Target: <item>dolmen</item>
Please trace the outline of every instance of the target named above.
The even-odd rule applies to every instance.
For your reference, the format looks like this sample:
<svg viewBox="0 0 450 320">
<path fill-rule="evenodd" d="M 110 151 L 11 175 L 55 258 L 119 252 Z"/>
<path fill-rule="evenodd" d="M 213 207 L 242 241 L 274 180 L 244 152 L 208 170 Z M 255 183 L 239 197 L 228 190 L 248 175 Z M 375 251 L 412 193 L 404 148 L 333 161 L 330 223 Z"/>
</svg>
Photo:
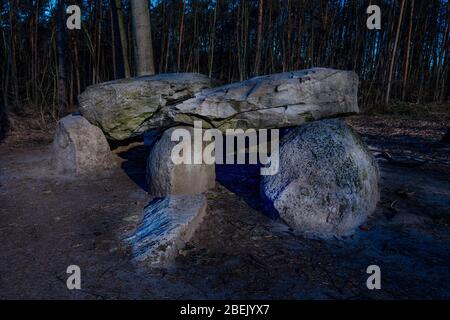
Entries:
<svg viewBox="0 0 450 320">
<path fill-rule="evenodd" d="M 61 119 L 55 138 L 53 156 L 56 160 L 68 149 L 73 154 L 92 153 L 99 163 L 106 162 L 98 154 L 104 152 L 106 159 L 109 150 L 105 150 L 103 141 L 110 140 L 123 140 L 147 133 L 158 137 L 152 146 L 147 161 L 147 180 L 152 200 L 145 209 L 143 220 L 133 234 L 127 236 L 125 240 L 132 248 L 134 259 L 152 266 L 163 266 L 169 264 L 193 234 L 207 212 L 207 201 L 204 193 L 215 186 L 215 164 L 210 161 L 203 162 L 187 161 L 174 164 L 173 153 L 177 143 L 173 138 L 181 129 L 189 135 L 195 136 L 197 127 L 214 130 L 215 138 L 209 140 L 217 145 L 217 136 L 249 130 L 269 130 L 285 128 L 280 136 L 276 172 L 261 176 L 260 188 L 262 208 L 273 216 L 278 216 L 296 232 L 306 237 L 324 239 L 339 238 L 351 235 L 374 211 L 379 198 L 379 171 L 376 161 L 361 138 L 340 118 L 359 112 L 357 95 L 358 78 L 355 72 L 322 68 L 309 69 L 256 77 L 245 81 L 219 86 L 217 82 L 203 75 L 191 73 L 162 74 L 108 82 L 90 86 L 79 97 L 80 113 L 77 117 L 100 130 L 82 145 L 74 139 L 61 139 L 62 132 L 71 131 L 66 118 Z M 56 161 L 60 171 L 75 166 L 76 157 L 63 156 L 66 161 Z M 206 159 L 194 147 L 192 152 L 182 152 L 182 159 Z M 75 129 L 63 136 L 84 135 L 83 130 Z M 99 132 L 104 135 L 103 140 L 98 137 Z M 96 164 L 91 163 L 92 168 L 99 169 Z"/>
</svg>

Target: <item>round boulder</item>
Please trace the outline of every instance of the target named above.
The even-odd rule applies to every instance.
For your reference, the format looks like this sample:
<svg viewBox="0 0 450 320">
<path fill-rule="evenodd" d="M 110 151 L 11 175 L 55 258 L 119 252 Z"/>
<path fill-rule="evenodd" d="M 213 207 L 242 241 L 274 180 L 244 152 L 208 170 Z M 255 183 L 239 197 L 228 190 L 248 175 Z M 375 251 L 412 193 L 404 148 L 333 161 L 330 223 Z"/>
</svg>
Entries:
<svg viewBox="0 0 450 320">
<path fill-rule="evenodd" d="M 184 130 L 192 139 L 194 135 L 194 128 L 185 126 L 178 126 L 167 130 L 163 133 L 160 139 L 153 145 L 148 158 L 146 176 L 148 184 L 148 192 L 151 196 L 158 197 L 164 197 L 170 195 L 193 195 L 200 194 L 214 187 L 215 185 L 215 164 L 207 164 L 202 161 L 200 164 L 194 164 L 195 152 L 198 152 L 197 156 L 203 159 L 202 150 L 196 150 L 193 146 L 193 141 L 189 139 L 181 141 L 172 141 L 172 133 L 176 130 Z M 175 164 L 172 158 L 172 153 L 175 147 L 180 144 L 190 151 L 191 160 L 188 160 L 188 153 L 182 155 L 184 162 Z"/>
<path fill-rule="evenodd" d="M 291 131 L 282 139 L 280 147 L 280 164 L 278 173 L 271 176 L 262 176 L 261 191 L 266 210 L 275 211 L 285 222 L 296 231 L 308 237 L 324 239 L 351 235 L 358 226 L 362 224 L 375 209 L 379 198 L 379 171 L 376 161 L 360 137 L 343 121 L 334 119 L 317 121 L 296 128 Z"/>
<path fill-rule="evenodd" d="M 100 173 L 104 170 L 112 169 L 116 164 L 108 143 L 101 129 L 91 124 L 83 117 L 79 115 L 69 115 L 59 120 L 57 127 L 53 143 L 52 163 L 56 171 L 62 174 L 95 174 Z"/>
</svg>

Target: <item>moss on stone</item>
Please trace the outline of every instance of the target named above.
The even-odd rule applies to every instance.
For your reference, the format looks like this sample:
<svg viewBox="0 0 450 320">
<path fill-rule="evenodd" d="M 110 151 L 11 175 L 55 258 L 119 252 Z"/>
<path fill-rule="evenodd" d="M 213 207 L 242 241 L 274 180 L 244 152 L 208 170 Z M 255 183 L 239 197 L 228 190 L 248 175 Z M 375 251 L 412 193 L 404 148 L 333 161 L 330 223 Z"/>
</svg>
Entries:
<svg viewBox="0 0 450 320">
<path fill-rule="evenodd" d="M 314 121 L 315 119 L 311 112 L 307 112 L 301 115 L 303 116 L 305 122 L 307 123 L 310 122 Z"/>
</svg>

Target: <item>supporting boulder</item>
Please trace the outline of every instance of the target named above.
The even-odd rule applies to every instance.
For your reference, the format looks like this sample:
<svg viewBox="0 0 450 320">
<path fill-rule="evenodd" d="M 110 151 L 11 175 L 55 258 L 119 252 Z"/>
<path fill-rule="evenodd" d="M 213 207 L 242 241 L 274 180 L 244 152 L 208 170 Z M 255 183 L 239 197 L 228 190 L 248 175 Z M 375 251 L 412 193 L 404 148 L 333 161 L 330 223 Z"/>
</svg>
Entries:
<svg viewBox="0 0 450 320">
<path fill-rule="evenodd" d="M 131 245 L 133 260 L 137 262 L 144 262 L 153 267 L 163 267 L 169 265 L 177 255 L 179 250 L 191 239 L 206 214 L 207 201 L 205 195 L 198 195 L 194 196 L 173 196 L 162 198 L 155 198 L 145 209 L 143 219 L 136 231 L 130 236 L 124 240 Z"/>
<path fill-rule="evenodd" d="M 285 136 L 280 145 L 280 153 L 279 172 L 272 176 L 263 176 L 261 183 L 261 192 L 267 210 L 276 212 L 292 228 L 308 237 L 324 239 L 351 235 L 358 226 L 362 224 L 375 209 L 379 198 L 379 171 L 376 161 L 364 143 L 354 131 L 344 122 L 339 120 L 321 120 L 296 128 Z"/>
<path fill-rule="evenodd" d="M 170 106 L 181 102 L 192 97 L 201 90 L 213 87 L 216 83 L 206 76 L 194 73 L 170 73 L 139 77 L 102 83 L 90 86 L 79 96 L 79 106 L 81 114 L 92 123 L 100 127 L 108 138 L 114 140 L 122 140 L 139 135 L 152 128 L 164 128 L 170 126 L 170 120 L 166 115 Z"/>
<path fill-rule="evenodd" d="M 182 126 L 169 129 L 164 132 L 161 137 L 154 145 L 150 152 L 147 163 L 147 173 L 148 191 L 151 196 L 163 197 L 169 195 L 190 195 L 199 194 L 215 186 L 215 164 L 205 164 L 203 161 L 202 150 L 194 150 L 192 140 L 171 141 L 171 137 L 173 132 L 178 129 L 183 130 L 193 138 L 194 134 L 194 129 L 190 127 L 180 127 Z M 172 152 L 175 146 L 181 143 L 185 143 L 185 150 L 190 149 L 190 156 L 186 153 L 181 155 L 184 159 L 185 163 L 175 164 L 172 158 Z M 194 157 L 198 156 L 202 163 L 200 164 L 194 164 Z M 199 152 L 196 156 L 195 152 Z"/>
<path fill-rule="evenodd" d="M 198 93 L 195 97 L 173 107 L 172 117 L 174 122 L 190 124 L 197 120 L 204 120 L 204 127 L 213 127 L 221 130 L 241 128 L 275 128 L 295 126 L 314 120 L 359 112 L 357 100 L 358 77 L 355 72 L 321 68 L 288 72 L 257 77 L 241 82 L 231 84 Z"/>
<path fill-rule="evenodd" d="M 103 170 L 114 167 L 115 161 L 111 152 L 107 141 L 101 130 L 97 127 L 89 123 L 84 117 L 77 115 L 70 115 L 61 119 L 58 123 L 53 143 L 52 158 L 52 164 L 57 172 L 64 174 L 92 174 L 99 173 Z"/>
</svg>

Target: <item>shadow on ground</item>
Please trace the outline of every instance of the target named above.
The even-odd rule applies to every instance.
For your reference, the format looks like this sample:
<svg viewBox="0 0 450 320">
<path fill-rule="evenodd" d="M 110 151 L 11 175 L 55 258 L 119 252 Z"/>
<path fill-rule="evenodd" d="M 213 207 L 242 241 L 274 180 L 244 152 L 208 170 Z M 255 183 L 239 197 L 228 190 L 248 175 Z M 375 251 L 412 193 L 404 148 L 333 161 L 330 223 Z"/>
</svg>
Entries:
<svg viewBox="0 0 450 320">
<path fill-rule="evenodd" d="M 234 164 L 216 164 L 216 180 L 222 185 L 242 199 L 251 207 L 257 210 L 261 210 L 261 204 L 259 200 L 260 190 L 260 165 L 250 165 L 244 164 L 240 165 Z"/>
<path fill-rule="evenodd" d="M 142 144 L 133 147 L 125 151 L 118 153 L 118 156 L 126 160 L 121 165 L 122 168 L 132 181 L 133 181 L 143 190 L 147 192 L 148 191 L 148 187 L 146 179 L 146 170 L 147 160 L 150 149 L 148 146 Z"/>
</svg>

